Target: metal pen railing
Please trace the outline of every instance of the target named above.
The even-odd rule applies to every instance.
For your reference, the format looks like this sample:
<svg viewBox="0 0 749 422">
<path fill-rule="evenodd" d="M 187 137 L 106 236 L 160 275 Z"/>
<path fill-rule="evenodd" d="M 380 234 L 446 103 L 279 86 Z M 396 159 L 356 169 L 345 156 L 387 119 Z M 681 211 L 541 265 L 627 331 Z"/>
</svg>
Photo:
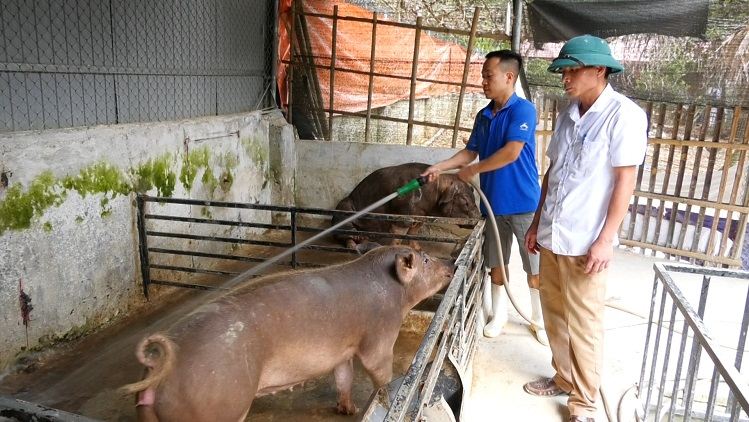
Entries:
<svg viewBox="0 0 749 422">
<path fill-rule="evenodd" d="M 328 228 L 305 225 L 305 218 L 328 219 L 336 214 L 347 215 L 354 213 L 346 211 L 218 201 L 155 197 L 138 195 L 136 199 L 139 252 L 144 295 L 148 298 L 150 285 L 163 285 L 208 290 L 219 288 L 205 283 L 190 282 L 153 276 L 152 270 L 159 270 L 162 276 L 176 273 L 200 276 L 230 277 L 238 275 L 241 271 L 221 263 L 259 263 L 268 260 L 267 254 L 252 256 L 224 252 L 231 245 L 261 246 L 269 250 L 281 250 L 295 246 L 302 234 L 318 233 Z M 157 209 L 147 207 L 149 203 L 207 207 L 218 209 L 252 210 L 263 214 L 262 220 L 272 221 L 271 214 L 283 215 L 284 222 L 279 224 L 214 218 L 209 216 L 196 217 L 180 215 L 173 209 L 159 213 Z M 336 234 L 344 235 L 348 234 L 381 238 L 444 243 L 458 245 L 465 240 L 457 236 L 414 235 L 348 230 L 335 230 Z M 209 230 L 203 234 L 196 234 L 194 228 L 214 227 L 239 228 L 279 231 L 289 235 L 283 241 L 222 235 L 218 230 Z M 476 225 L 476 219 L 460 219 L 424 216 L 406 216 L 383 214 L 367 214 L 364 218 L 377 220 L 437 224 Z M 181 265 L 154 259 L 155 254 L 170 260 L 177 256 L 194 258 L 219 263 L 209 268 L 203 265 Z M 300 250 L 313 250 L 349 256 L 357 252 L 343 246 L 312 244 L 304 247 Z M 296 267 L 320 267 L 321 263 L 301 260 L 295 251 L 287 261 L 281 261 L 278 265 Z M 177 239 L 197 243 L 189 247 L 173 245 Z M 176 224 L 172 226 L 171 222 L 189 224 L 190 231 L 179 231 Z M 153 245 L 155 239 L 165 240 L 167 246 Z M 153 229 L 154 222 L 162 222 L 162 228 Z M 207 245 L 209 241 L 211 247 L 202 248 L 197 245 Z"/>
<path fill-rule="evenodd" d="M 388 395 L 376 394 L 375 399 L 365 411 L 363 421 L 382 420 L 389 422 L 412 421 L 421 420 L 423 411 L 437 400 L 439 393 L 435 389 L 442 372 L 449 372 L 446 366 L 449 359 L 459 371 L 466 371 L 472 360 L 478 336 L 476 326 L 484 284 L 488 282 L 483 264 L 482 245 L 484 225 L 483 221 L 477 224 L 465 244 L 456 262 L 455 274 L 425 334 L 421 344 L 399 386 L 386 403 L 381 399 Z M 377 415 L 376 405 L 387 409 L 386 415 Z M 457 413 L 460 409 L 451 409 Z"/>
<path fill-rule="evenodd" d="M 746 343 L 749 311 L 749 272 L 740 271 L 658 263 L 654 265 L 655 275 L 648 326 L 639 383 L 639 397 L 644 411 L 643 420 L 689 421 L 693 420 L 716 421 L 746 421 L 749 408 L 749 386 L 740 372 Z M 740 287 L 746 289 L 743 313 L 733 313 L 725 307 L 724 299 L 717 302 L 725 308 L 718 310 L 726 315 L 740 315 L 739 331 L 731 333 L 731 339 L 736 338 L 735 346 L 727 346 L 717 340 L 705 323 L 706 310 L 716 310 L 708 307 L 708 294 L 714 277 L 740 283 Z M 674 280 L 675 275 L 696 275 L 702 277 L 697 310 L 693 308 Z M 677 326 L 677 321 L 681 321 L 681 332 Z M 720 327 L 726 329 L 725 323 Z"/>
</svg>

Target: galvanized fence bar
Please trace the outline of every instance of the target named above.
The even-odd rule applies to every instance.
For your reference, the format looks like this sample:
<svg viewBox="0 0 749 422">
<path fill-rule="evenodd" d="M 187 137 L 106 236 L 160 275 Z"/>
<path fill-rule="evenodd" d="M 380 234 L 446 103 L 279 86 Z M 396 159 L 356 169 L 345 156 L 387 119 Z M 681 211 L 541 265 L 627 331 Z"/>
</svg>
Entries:
<svg viewBox="0 0 749 422">
<path fill-rule="evenodd" d="M 441 351 L 434 349 L 445 326 L 451 327 L 450 322 L 455 320 L 458 310 L 459 295 L 462 289 L 463 281 L 467 277 L 472 260 L 481 249 L 480 239 L 483 232 L 484 223 L 480 222 L 475 227 L 472 233 L 466 242 L 460 255 L 456 261 L 456 268 L 454 276 L 428 328 L 425 336 L 402 382 L 391 403 L 387 414 L 384 420 L 388 422 L 397 422 L 404 421 L 410 409 L 415 405 L 419 406 L 432 395 L 432 390 L 422 389 L 418 395 L 420 382 L 430 383 L 429 379 L 421 380 L 430 357 Z M 462 331 L 468 336 L 476 336 L 475 331 Z M 434 359 L 432 365 L 441 365 L 442 363 Z"/>
<path fill-rule="evenodd" d="M 749 291 L 745 300 L 737 356 L 733 365 L 718 351 L 720 346 L 708 332 L 703 321 L 706 312 L 712 277 L 726 277 L 749 281 L 749 273 L 740 271 L 659 263 L 654 265 L 655 276 L 649 321 L 642 364 L 639 388 L 640 398 L 644 403 L 645 417 L 649 420 L 649 415 L 654 412 L 654 420 L 661 421 L 664 415 L 670 421 L 677 417 L 682 421 L 689 421 L 696 417 L 704 421 L 719 420 L 739 421 L 740 412 L 749 410 L 749 387 L 739 373 L 740 365 L 739 354 L 743 355 L 749 308 Z M 692 308 L 674 281 L 673 274 L 702 275 L 697 311 Z M 671 347 L 675 324 L 678 317 L 684 317 L 679 350 L 674 371 L 673 385 L 670 389 L 670 403 L 666 403 L 665 396 L 668 380 L 671 375 L 670 357 L 674 352 Z M 695 396 L 700 369 L 703 363 L 712 364 L 713 368 L 706 400 L 700 403 L 703 407 L 695 407 Z M 686 371 L 686 382 L 683 395 L 679 395 L 683 364 L 688 337 L 693 343 Z M 724 405 L 718 398 L 723 385 L 728 387 L 729 395 Z M 662 328 L 668 330 L 665 349 L 661 350 L 658 339 L 662 336 Z M 667 303 L 672 303 L 668 325 L 663 318 L 663 310 Z M 660 379 L 654 380 L 652 375 L 660 367 Z M 657 327 L 654 343 L 651 334 L 654 323 Z M 644 384 L 645 376 L 648 368 L 651 376 Z M 656 395 L 655 405 L 651 408 L 651 398 Z M 657 319 L 655 311 L 656 305 L 661 310 Z M 658 360 L 662 355 L 663 364 L 659 367 Z M 660 295 L 660 303 L 654 303 Z M 710 359 L 700 359 L 703 355 Z"/>
<path fill-rule="evenodd" d="M 300 225 L 299 220 L 301 215 L 324 217 L 353 214 L 353 212 L 312 208 L 301 208 L 218 201 L 152 197 L 139 194 L 137 198 L 139 221 L 139 243 L 142 265 L 141 270 L 144 281 L 144 295 L 149 284 L 156 284 L 207 289 L 201 283 L 183 283 L 172 280 L 153 280 L 150 271 L 155 270 L 212 276 L 227 276 L 240 274 L 236 271 L 210 268 L 197 268 L 176 263 L 151 262 L 151 253 L 166 259 L 179 256 L 208 259 L 212 262 L 259 263 L 265 262 L 268 258 L 245 256 L 217 251 L 201 251 L 194 245 L 188 248 L 175 246 L 148 246 L 149 239 L 182 239 L 201 243 L 214 242 L 216 248 L 220 244 L 256 246 L 283 249 L 296 245 L 301 233 L 321 233 L 325 228 Z M 201 218 L 181 216 L 171 207 L 167 214 L 146 213 L 145 208 L 147 202 L 191 206 L 199 206 L 289 214 L 289 224 L 272 224 L 209 218 Z M 197 235 L 185 223 L 208 227 L 212 225 L 288 232 L 289 241 L 265 240 L 207 233 Z M 342 235 L 353 235 L 410 241 L 421 241 L 452 244 L 462 242 L 458 237 L 398 234 L 338 229 L 335 233 Z M 366 214 L 362 219 L 389 221 L 451 224 L 462 225 L 469 224 L 474 225 L 479 221 L 474 219 L 456 219 L 426 216 L 404 216 L 384 214 Z M 357 251 L 340 246 L 312 244 L 303 246 L 301 250 L 326 252 L 351 256 Z M 289 260 L 276 264 L 296 267 L 320 267 L 318 263 L 300 261 L 298 251 L 293 251 Z M 157 229 L 148 230 L 146 222 L 150 220 L 157 221 L 162 225 Z"/>
<path fill-rule="evenodd" d="M 136 199 L 137 213 L 137 224 L 139 243 L 139 254 L 144 296 L 148 299 L 149 295 L 150 273 L 149 269 L 150 265 L 148 251 L 148 243 L 146 233 L 146 218 L 145 201 L 143 196 L 138 195 Z"/>
</svg>

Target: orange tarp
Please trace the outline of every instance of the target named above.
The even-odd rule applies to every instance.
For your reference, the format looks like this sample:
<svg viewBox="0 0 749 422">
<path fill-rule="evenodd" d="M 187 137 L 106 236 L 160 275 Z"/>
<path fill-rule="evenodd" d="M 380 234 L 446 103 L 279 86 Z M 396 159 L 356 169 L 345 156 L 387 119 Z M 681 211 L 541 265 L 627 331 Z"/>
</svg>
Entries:
<svg viewBox="0 0 749 422">
<path fill-rule="evenodd" d="M 367 108 L 369 75 L 346 72 L 340 69 L 349 69 L 369 73 L 370 67 L 372 24 L 368 22 L 357 22 L 338 19 L 336 37 L 335 79 L 334 109 L 345 111 L 361 111 Z M 415 29 L 399 27 L 383 24 L 378 14 L 374 67 L 374 72 L 402 76 L 408 79 L 374 77 L 372 108 L 381 107 L 409 98 L 415 34 Z M 462 82 L 466 49 L 460 45 L 439 39 L 422 30 L 420 38 L 417 78 L 458 83 Z M 317 69 L 322 98 L 327 109 L 329 105 L 330 66 L 332 39 L 332 19 L 308 16 L 306 18 L 313 56 L 316 64 L 326 67 Z M 338 16 L 372 18 L 372 12 L 340 0 L 302 0 L 304 12 L 333 15 L 334 6 L 338 4 Z M 460 86 L 417 81 L 415 96 L 421 98 L 459 92 Z M 481 84 L 480 72 L 483 56 L 472 57 L 468 80 L 469 84 Z M 291 9 L 282 5 L 281 17 Z M 279 66 L 279 87 L 283 82 Z M 468 89 L 472 91 L 480 91 L 476 88 Z"/>
</svg>

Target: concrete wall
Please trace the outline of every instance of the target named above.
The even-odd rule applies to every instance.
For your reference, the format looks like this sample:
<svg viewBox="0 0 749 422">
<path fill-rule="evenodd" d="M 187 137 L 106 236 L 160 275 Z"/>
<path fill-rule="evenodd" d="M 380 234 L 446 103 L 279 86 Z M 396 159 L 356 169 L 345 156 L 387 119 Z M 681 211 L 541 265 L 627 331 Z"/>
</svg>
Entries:
<svg viewBox="0 0 749 422">
<path fill-rule="evenodd" d="M 143 304 L 138 263 L 134 199 L 136 190 L 152 195 L 263 203 L 291 203 L 293 199 L 293 167 L 271 171 L 271 162 L 290 161 L 288 149 L 293 145 L 293 132 L 279 116 L 252 113 L 161 123 L 87 127 L 61 130 L 18 132 L 0 136 L 0 250 L 0 371 L 27 348 L 41 348 L 59 339 L 88 332 Z M 32 307 L 28 328 L 24 326 L 20 300 L 21 292 L 30 298 Z M 213 217 L 232 219 L 231 211 L 216 211 Z M 257 215 L 255 221 L 269 220 L 270 216 Z M 206 210 L 191 209 L 190 213 L 198 216 Z"/>
<path fill-rule="evenodd" d="M 296 143 L 296 182 L 295 201 L 297 207 L 313 207 L 334 209 L 338 202 L 344 197 L 367 175 L 378 168 L 410 162 L 421 162 L 432 164 L 449 157 L 459 150 L 402 145 L 344 142 L 335 142 L 302 140 Z"/>
</svg>

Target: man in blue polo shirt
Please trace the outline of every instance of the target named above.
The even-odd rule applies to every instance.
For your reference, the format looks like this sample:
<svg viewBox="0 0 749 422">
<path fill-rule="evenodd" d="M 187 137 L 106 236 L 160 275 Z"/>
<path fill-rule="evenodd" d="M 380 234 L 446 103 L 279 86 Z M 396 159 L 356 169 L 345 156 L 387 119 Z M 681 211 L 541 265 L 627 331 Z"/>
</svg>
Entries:
<svg viewBox="0 0 749 422">
<path fill-rule="evenodd" d="M 515 95 L 515 85 L 523 61 L 519 55 L 509 50 L 501 50 L 488 53 L 482 69 L 482 86 L 484 94 L 491 102 L 477 114 L 472 132 L 467 146 L 452 157 L 428 168 L 423 175 L 432 181 L 443 171 L 459 168 L 458 178 L 469 182 L 476 174 L 480 175 L 481 188 L 490 203 L 497 222 L 500 236 L 499 243 L 488 226 L 485 236 L 484 253 L 485 265 L 490 268 L 491 282 L 492 318 L 484 328 L 484 336 L 494 337 L 500 334 L 507 320 L 507 299 L 502 280 L 501 272 L 509 262 L 513 234 L 518 244 L 531 295 L 532 319 L 531 329 L 540 343 L 549 345 L 543 325 L 539 295 L 539 260 L 537 255 L 529 254 L 523 243 L 524 236 L 532 221 L 541 194 L 535 157 L 535 141 L 536 111 L 532 103 Z M 504 263 L 500 263 L 498 257 L 498 243 L 502 248 Z M 482 214 L 487 215 L 485 207 L 481 204 Z M 480 160 L 474 163 L 477 156 Z"/>
</svg>

